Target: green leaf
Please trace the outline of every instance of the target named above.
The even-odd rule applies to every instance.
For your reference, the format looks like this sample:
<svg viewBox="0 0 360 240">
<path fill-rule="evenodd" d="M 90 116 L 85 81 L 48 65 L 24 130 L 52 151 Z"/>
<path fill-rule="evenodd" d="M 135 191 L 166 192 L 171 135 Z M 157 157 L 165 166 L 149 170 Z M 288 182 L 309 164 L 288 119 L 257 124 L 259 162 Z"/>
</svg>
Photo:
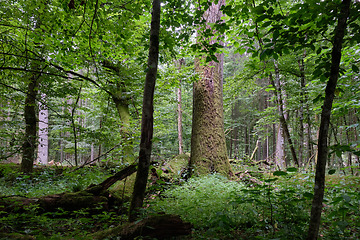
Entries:
<svg viewBox="0 0 360 240">
<path fill-rule="evenodd" d="M 343 194 L 342 197 L 343 198 L 345 202 L 350 202 L 351 200 L 350 196 L 349 196 L 345 194 Z"/>
<path fill-rule="evenodd" d="M 343 232 L 348 225 L 348 222 L 344 221 L 339 221 L 337 222 L 336 222 L 339 227 Z"/>
<path fill-rule="evenodd" d="M 335 169 L 332 169 L 328 171 L 329 176 L 330 175 L 332 175 L 337 171 Z"/>
<path fill-rule="evenodd" d="M 358 73 L 359 72 L 359 68 L 355 65 L 351 65 L 353 66 L 351 67 L 353 72 Z"/>
<path fill-rule="evenodd" d="M 294 167 L 287 168 L 287 171 L 290 172 L 297 172 L 298 170 L 298 169 Z"/>
<path fill-rule="evenodd" d="M 264 182 L 268 182 L 267 183 L 276 181 L 278 178 L 270 178 L 272 179 L 268 179 L 264 180 Z"/>
<path fill-rule="evenodd" d="M 272 174 L 275 176 L 283 176 L 287 175 L 287 172 L 281 171 L 276 171 Z"/>
<path fill-rule="evenodd" d="M 314 195 L 312 194 L 314 193 L 306 192 L 302 195 L 306 198 L 311 199 L 312 199 Z"/>
<path fill-rule="evenodd" d="M 267 15 L 265 14 L 263 15 L 262 15 L 256 19 L 256 22 L 259 22 L 257 23 L 261 22 L 267 18 Z"/>
<path fill-rule="evenodd" d="M 239 54 L 241 55 L 245 53 L 246 51 L 246 49 L 244 48 L 239 48 L 238 51 Z"/>
</svg>

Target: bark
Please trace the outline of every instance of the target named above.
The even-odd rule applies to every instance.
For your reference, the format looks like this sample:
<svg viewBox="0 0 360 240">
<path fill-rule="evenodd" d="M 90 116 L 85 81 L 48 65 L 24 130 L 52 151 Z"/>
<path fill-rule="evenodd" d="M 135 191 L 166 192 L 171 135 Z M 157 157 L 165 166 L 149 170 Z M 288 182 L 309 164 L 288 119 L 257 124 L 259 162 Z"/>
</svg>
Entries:
<svg viewBox="0 0 360 240">
<path fill-rule="evenodd" d="M 135 159 L 134 154 L 134 150 L 132 141 L 131 126 L 131 117 L 129 107 L 130 97 L 125 93 L 129 91 L 126 86 L 124 81 L 118 80 L 115 85 L 114 89 L 107 91 L 110 96 L 115 104 L 121 123 L 121 128 L 120 133 L 122 137 L 123 141 L 122 147 L 123 153 L 123 157 L 125 160 L 125 162 L 130 162 Z M 110 69 L 116 75 L 121 79 L 124 71 L 121 65 L 117 65 L 107 60 L 106 60 L 101 63 L 105 68 Z"/>
<path fill-rule="evenodd" d="M 47 165 L 48 163 L 48 149 L 49 145 L 48 130 L 48 121 L 49 113 L 47 107 L 43 104 L 46 100 L 46 95 L 42 93 L 42 98 L 41 96 L 42 101 L 39 105 L 39 134 L 38 155 L 38 162 L 41 164 Z"/>
<path fill-rule="evenodd" d="M 183 235 L 189 235 L 192 230 L 192 224 L 184 222 L 178 216 L 174 215 L 163 215 L 157 215 L 148 217 L 138 222 L 124 224 L 104 231 L 93 234 L 88 236 L 88 239 L 107 239 L 115 237 L 118 239 L 130 240 L 137 239 L 144 239 L 140 237 L 155 239 L 167 239 Z"/>
<path fill-rule="evenodd" d="M 141 135 L 139 157 L 138 168 L 133 191 L 129 215 L 129 221 L 135 221 L 137 217 L 139 209 L 142 207 L 148 178 L 152 147 L 153 127 L 153 107 L 154 93 L 158 66 L 159 46 L 160 18 L 161 9 L 160 0 L 153 0 L 152 7 L 153 5 L 150 35 L 150 43 L 148 61 L 147 65 L 148 67 L 145 82 L 142 112 Z"/>
<path fill-rule="evenodd" d="M 300 166 L 297 157 L 295 149 L 292 140 L 288 126 L 285 116 L 283 104 L 283 102 L 279 80 L 279 74 L 277 65 L 275 62 L 275 73 L 277 81 L 275 82 L 270 73 L 270 81 L 273 86 L 274 86 L 275 90 L 274 92 L 279 106 L 279 118 L 281 126 L 283 130 L 283 132 L 288 142 L 291 152 L 293 160 L 298 167 Z"/>
<path fill-rule="evenodd" d="M 37 117 L 36 110 L 37 106 L 36 102 L 36 98 L 38 94 L 39 80 L 41 74 L 37 74 L 33 73 L 29 80 L 28 87 L 26 95 L 24 111 L 25 125 L 26 123 L 25 134 L 25 140 L 22 146 L 23 154 L 21 164 L 21 171 L 24 173 L 31 173 L 33 169 L 33 165 L 35 161 L 36 157 L 35 158 L 37 131 Z M 33 64 L 33 68 L 38 70 L 39 68 L 38 64 Z"/>
<path fill-rule="evenodd" d="M 285 148 L 284 143 L 285 143 L 283 131 L 281 124 L 277 124 L 276 144 L 275 151 L 275 163 L 280 170 L 284 170 L 286 168 L 285 153 Z"/>
<path fill-rule="evenodd" d="M 77 135 L 78 137 L 77 129 L 75 121 L 75 115 L 76 109 L 78 105 L 80 98 L 82 89 L 82 85 L 79 90 L 79 92 L 73 107 L 71 110 L 71 124 L 73 132 L 74 140 L 74 156 L 75 166 L 78 166 L 78 148 L 77 144 L 78 140 Z"/>
<path fill-rule="evenodd" d="M 322 203 L 324 195 L 325 185 L 325 172 L 328 155 L 328 142 L 327 142 L 331 111 L 336 87 L 339 76 L 340 64 L 343 39 L 344 38 L 347 22 L 350 12 L 351 0 L 343 0 L 341 4 L 341 10 L 336 29 L 335 29 L 333 45 L 331 56 L 331 66 L 329 79 L 325 91 L 325 98 L 322 109 L 318 143 L 318 157 L 316 169 L 314 192 L 308 233 L 307 240 L 313 240 L 318 238 L 320 223 L 321 219 Z"/>
<path fill-rule="evenodd" d="M 200 174 L 213 172 L 217 172 L 228 175 L 231 170 L 227 155 L 224 128 L 223 103 L 223 54 L 216 54 L 218 62 L 213 61 L 206 63 L 206 65 L 200 63 L 202 59 L 196 59 L 195 64 L 195 70 L 200 74 L 200 79 L 193 84 L 193 110 L 192 131 L 191 144 L 190 175 L 195 171 Z M 220 0 L 217 5 L 213 3 L 203 16 L 204 20 L 208 23 L 213 23 L 220 20 L 222 15 L 220 7 L 225 4 L 225 0 Z M 210 45 L 216 43 L 217 41 L 214 36 L 209 42 Z"/>
<path fill-rule="evenodd" d="M 177 107 L 178 119 L 177 117 L 178 135 L 179 153 L 179 154 L 183 154 L 183 143 L 182 124 L 182 101 L 181 96 L 182 98 L 181 85 L 181 79 L 179 79 L 179 87 L 176 89 L 177 93 L 177 103 L 178 101 Z M 182 66 L 185 62 L 185 61 L 182 57 L 182 59 L 178 60 L 178 68 L 180 71 Z"/>
<path fill-rule="evenodd" d="M 239 159 L 239 136 L 240 128 L 238 123 L 240 115 L 240 100 L 238 99 L 236 99 L 234 105 L 233 104 L 232 119 L 234 124 L 236 124 L 237 125 L 233 128 L 231 136 L 232 136 L 231 141 L 231 145 L 229 146 L 233 146 L 234 160 L 235 159 Z M 230 151 L 230 155 L 231 153 L 233 151 Z"/>
<path fill-rule="evenodd" d="M 300 116 L 299 123 L 300 127 L 299 134 L 299 143 L 300 141 L 299 148 L 299 162 L 302 166 L 304 163 L 303 157 L 304 147 L 306 148 L 309 143 L 304 141 L 304 128 L 305 130 L 304 123 L 304 108 L 305 102 L 304 104 L 305 98 L 305 94 L 306 96 L 305 89 L 306 85 L 304 61 L 302 57 L 301 59 L 298 60 L 298 62 L 300 73 L 301 92 L 299 93 L 301 94 L 300 99 L 300 107 L 299 112 Z M 304 56 L 305 58 L 305 54 L 304 52 Z"/>
</svg>

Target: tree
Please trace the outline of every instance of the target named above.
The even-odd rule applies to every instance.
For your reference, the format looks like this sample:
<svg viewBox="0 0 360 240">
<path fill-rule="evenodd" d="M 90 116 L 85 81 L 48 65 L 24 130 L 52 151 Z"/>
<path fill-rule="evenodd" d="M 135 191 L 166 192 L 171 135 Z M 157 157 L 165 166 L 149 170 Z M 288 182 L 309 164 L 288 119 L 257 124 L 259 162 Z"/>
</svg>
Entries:
<svg viewBox="0 0 360 240">
<path fill-rule="evenodd" d="M 39 130 L 38 137 L 39 135 L 38 154 L 38 161 L 39 163 L 47 165 L 48 163 L 48 151 L 49 143 L 48 138 L 49 138 L 48 134 L 49 134 L 48 130 L 49 114 L 48 110 L 45 104 L 41 103 L 46 101 L 46 95 L 42 94 L 41 98 L 42 102 L 40 102 L 39 107 L 39 118 L 38 116 L 39 122 Z"/>
<path fill-rule="evenodd" d="M 195 68 L 201 78 L 193 84 L 193 115 L 192 126 L 191 149 L 190 168 L 191 172 L 196 171 L 201 174 L 211 172 L 219 172 L 226 175 L 230 173 L 230 166 L 227 155 L 224 128 L 223 101 L 223 54 L 215 53 L 216 58 L 204 64 L 205 57 L 203 56 L 197 59 L 195 63 Z M 225 0 L 220 0 L 216 5 L 213 1 L 202 17 L 206 25 L 205 29 L 198 33 L 200 39 L 204 37 L 204 33 L 210 29 L 210 24 L 221 22 L 222 13 L 219 9 L 225 4 Z M 219 37 L 210 37 L 207 39 L 209 46 L 221 43 Z"/>
<path fill-rule="evenodd" d="M 318 143 L 318 159 L 316 169 L 314 192 L 314 196 L 312 204 L 311 214 L 307 239 L 312 240 L 317 239 L 320 225 L 322 207 L 325 185 L 325 171 L 328 158 L 328 135 L 332 105 L 339 76 L 340 70 L 340 62 L 341 58 L 343 41 L 346 29 L 348 18 L 350 14 L 350 10 L 351 0 L 343 0 L 339 12 L 338 23 L 334 31 L 333 46 L 331 53 L 331 64 L 329 80 L 328 80 L 325 91 L 325 97 L 322 109 Z"/>
<path fill-rule="evenodd" d="M 141 137 L 138 166 L 130 208 L 129 219 L 131 221 L 135 221 L 137 217 L 139 209 L 143 203 L 148 177 L 152 148 L 153 126 L 153 105 L 154 93 L 158 67 L 159 45 L 160 23 L 160 17 L 161 9 L 160 0 L 153 0 L 152 16 L 150 34 L 150 43 L 146 77 L 143 98 L 142 118 L 141 129 Z"/>
</svg>

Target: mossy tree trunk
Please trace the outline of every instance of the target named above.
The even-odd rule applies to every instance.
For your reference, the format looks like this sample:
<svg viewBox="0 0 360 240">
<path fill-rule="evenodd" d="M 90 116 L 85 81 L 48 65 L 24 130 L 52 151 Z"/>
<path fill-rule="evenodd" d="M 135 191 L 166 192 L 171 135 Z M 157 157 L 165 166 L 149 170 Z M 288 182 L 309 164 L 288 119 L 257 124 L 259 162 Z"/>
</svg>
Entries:
<svg viewBox="0 0 360 240">
<path fill-rule="evenodd" d="M 217 172 L 225 174 L 229 174 L 230 170 L 230 166 L 227 155 L 224 128 L 223 103 L 223 54 L 216 54 L 218 62 L 212 61 L 201 65 L 201 59 L 196 59 L 195 68 L 201 77 L 193 86 L 193 109 L 192 132 L 191 144 L 190 175 L 194 171 L 200 174 L 206 173 Z M 213 3 L 210 7 L 204 14 L 203 18 L 208 23 L 214 23 L 220 20 L 222 15 L 220 7 L 225 4 L 225 0 L 220 0 L 217 4 Z M 210 45 L 218 42 L 215 36 L 209 41 Z M 202 33 L 198 32 L 200 38 Z"/>
<path fill-rule="evenodd" d="M 121 124 L 120 134 L 121 134 L 123 141 L 122 147 L 123 149 L 123 155 L 126 162 L 130 162 L 134 160 L 134 151 L 132 139 L 131 128 L 131 117 L 129 107 L 130 98 L 126 93 L 130 90 L 126 87 L 126 83 L 122 79 L 126 73 L 126 69 L 124 69 L 121 65 L 117 65 L 107 60 L 102 63 L 104 67 L 110 69 L 114 74 L 118 76 L 118 80 L 113 88 L 107 92 L 111 97 L 115 105 L 120 118 Z"/>
</svg>

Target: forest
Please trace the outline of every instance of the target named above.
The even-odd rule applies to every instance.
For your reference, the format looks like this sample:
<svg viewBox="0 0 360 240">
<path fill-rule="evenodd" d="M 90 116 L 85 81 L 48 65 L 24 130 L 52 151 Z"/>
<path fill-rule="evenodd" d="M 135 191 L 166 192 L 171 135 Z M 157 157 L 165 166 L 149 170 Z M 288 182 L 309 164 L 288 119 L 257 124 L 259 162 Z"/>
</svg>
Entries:
<svg viewBox="0 0 360 240">
<path fill-rule="evenodd" d="M 285 239 L 355 239 L 360 238 L 360 1 L 356 0 L 260 0 L 0 0 L 0 239 Z"/>
</svg>

